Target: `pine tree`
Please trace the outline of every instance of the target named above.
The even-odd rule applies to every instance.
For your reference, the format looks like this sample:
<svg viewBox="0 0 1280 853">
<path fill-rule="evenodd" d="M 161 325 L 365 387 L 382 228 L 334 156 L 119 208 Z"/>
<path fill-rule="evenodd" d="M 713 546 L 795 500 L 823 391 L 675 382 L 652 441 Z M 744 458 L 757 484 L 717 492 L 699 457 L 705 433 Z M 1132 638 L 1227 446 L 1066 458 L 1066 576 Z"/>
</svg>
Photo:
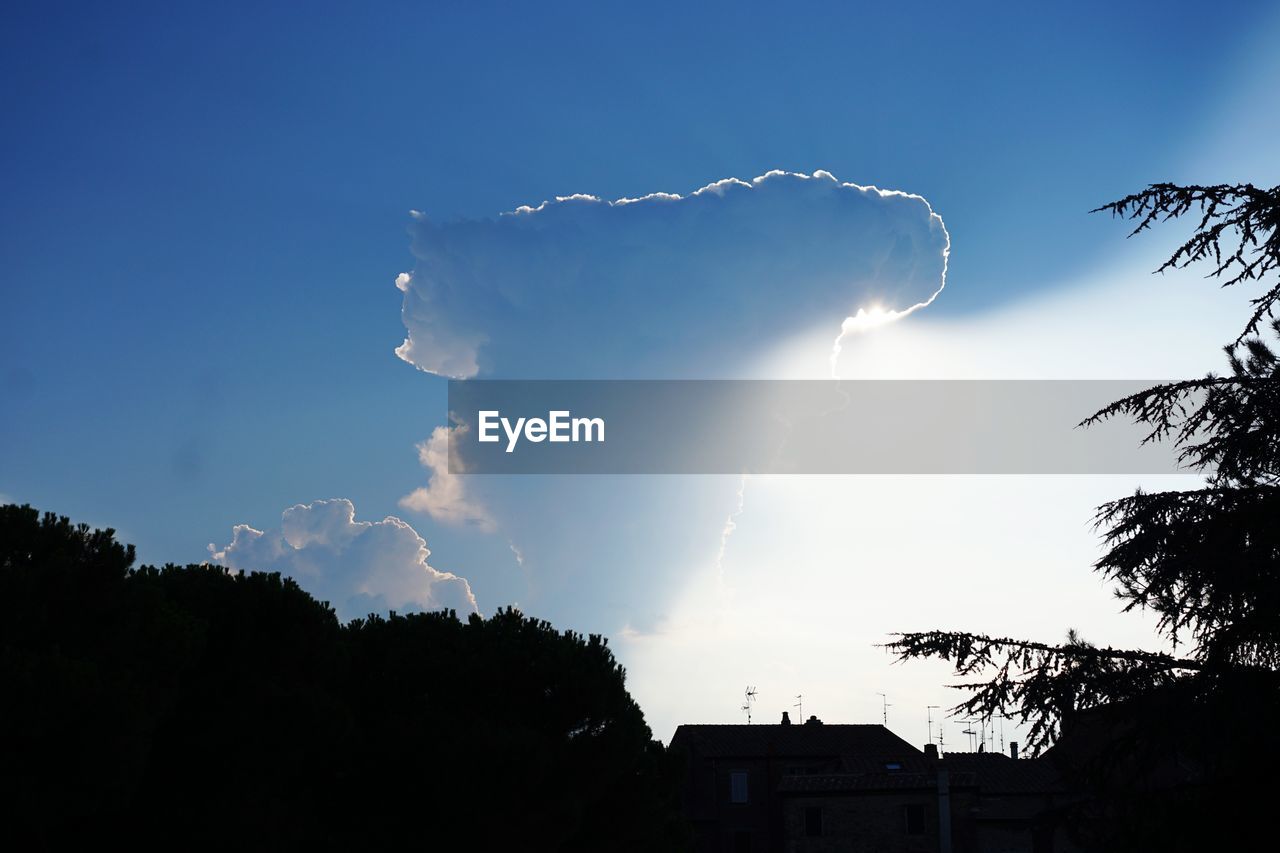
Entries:
<svg viewBox="0 0 1280 853">
<path fill-rule="evenodd" d="M 897 634 L 888 646 L 901 660 L 931 657 L 951 661 L 968 697 L 952 709 L 967 716 L 1009 716 L 1026 725 L 1031 753 L 1041 753 L 1091 710 L 1122 709 L 1110 715 L 1111 722 L 1129 717 L 1128 733 L 1145 733 L 1129 754 L 1130 767 L 1154 767 L 1174 743 L 1180 768 L 1191 768 L 1179 782 L 1127 809 L 1108 804 L 1105 842 L 1119 846 L 1161 831 L 1166 850 L 1195 845 L 1197 818 L 1241 799 L 1234 793 L 1250 771 L 1280 759 L 1280 738 L 1269 726 L 1280 710 L 1280 399 L 1280 358 L 1266 338 L 1280 338 L 1280 280 L 1280 187 L 1263 190 L 1250 185 L 1184 186 L 1158 184 L 1097 209 L 1136 223 L 1130 236 L 1190 214 L 1199 218 L 1193 233 L 1156 272 L 1204 263 L 1223 287 L 1258 282 L 1266 289 L 1252 300 L 1252 313 L 1240 336 L 1225 348 L 1230 372 L 1154 387 L 1115 402 L 1083 421 L 1086 426 L 1112 417 L 1129 417 L 1149 429 L 1145 441 L 1173 441 L 1183 465 L 1204 477 L 1203 489 L 1150 493 L 1142 491 L 1099 507 L 1096 519 L 1106 550 L 1093 568 L 1113 584 L 1125 611 L 1145 609 L 1158 615 L 1157 631 L 1172 653 L 1096 647 L 1069 631 L 1065 643 L 1051 644 L 967 632 L 937 631 Z"/>
</svg>

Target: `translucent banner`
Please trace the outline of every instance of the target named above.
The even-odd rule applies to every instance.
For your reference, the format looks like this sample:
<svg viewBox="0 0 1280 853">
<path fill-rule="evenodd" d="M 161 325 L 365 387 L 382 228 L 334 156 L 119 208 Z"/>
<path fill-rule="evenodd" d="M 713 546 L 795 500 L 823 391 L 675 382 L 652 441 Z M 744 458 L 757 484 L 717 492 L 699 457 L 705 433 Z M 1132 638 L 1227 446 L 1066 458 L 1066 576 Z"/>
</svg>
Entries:
<svg viewBox="0 0 1280 853">
<path fill-rule="evenodd" d="M 1169 443 L 1142 443 L 1148 430 L 1121 417 L 1085 429 L 1077 424 L 1111 402 L 1161 382 L 1150 380 L 988 380 L 834 381 L 700 380 L 465 380 L 449 382 L 450 435 L 449 468 L 452 473 L 493 474 L 1170 474 L 1180 473 L 1174 448 Z"/>
</svg>

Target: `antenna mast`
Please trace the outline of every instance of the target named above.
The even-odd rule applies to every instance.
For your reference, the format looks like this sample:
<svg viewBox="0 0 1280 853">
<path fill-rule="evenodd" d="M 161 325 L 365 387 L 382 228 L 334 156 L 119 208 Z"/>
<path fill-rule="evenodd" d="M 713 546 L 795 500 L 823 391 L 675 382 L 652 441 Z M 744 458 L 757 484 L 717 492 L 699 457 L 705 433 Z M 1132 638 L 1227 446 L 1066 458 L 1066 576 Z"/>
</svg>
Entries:
<svg viewBox="0 0 1280 853">
<path fill-rule="evenodd" d="M 878 692 L 877 694 L 882 698 L 882 722 L 887 729 L 887 708 L 891 706 L 887 701 L 887 694 Z"/>
<path fill-rule="evenodd" d="M 938 705 L 927 705 L 928 738 L 927 743 L 933 743 L 932 717 L 931 716 L 932 710 L 940 708 Z M 939 735 L 941 736 L 941 723 Z"/>
<path fill-rule="evenodd" d="M 797 708 L 800 722 L 804 722 L 803 709 L 803 695 L 798 693 L 795 697 L 798 701 L 792 706 Z"/>
<path fill-rule="evenodd" d="M 970 751 L 976 751 L 975 746 L 975 738 L 978 733 L 973 730 L 972 727 L 973 719 L 960 721 L 967 727 L 961 733 L 969 736 L 969 741 Z"/>
<path fill-rule="evenodd" d="M 757 694 L 756 688 L 752 686 L 747 686 L 744 692 L 744 703 L 740 708 L 746 713 L 747 719 L 747 724 L 751 725 L 751 719 L 752 705 Z"/>
</svg>

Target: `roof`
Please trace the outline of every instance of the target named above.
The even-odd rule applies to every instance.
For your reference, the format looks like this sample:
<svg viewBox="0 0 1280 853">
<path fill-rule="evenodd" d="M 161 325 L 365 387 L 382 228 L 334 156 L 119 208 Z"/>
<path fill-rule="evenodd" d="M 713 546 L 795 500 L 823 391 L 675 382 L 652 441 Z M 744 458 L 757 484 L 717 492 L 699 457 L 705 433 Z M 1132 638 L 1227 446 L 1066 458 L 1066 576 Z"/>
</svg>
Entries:
<svg viewBox="0 0 1280 853">
<path fill-rule="evenodd" d="M 998 752 L 986 753 L 945 753 L 940 765 L 955 772 L 973 772 L 976 776 L 978 787 L 986 794 L 1034 794 L 1059 792 L 1065 790 L 1060 775 L 1051 762 L 1042 758 L 1028 759 L 1015 759 Z"/>
<path fill-rule="evenodd" d="M 926 790 L 931 792 L 937 789 L 937 778 L 932 772 L 878 772 L 873 773 L 807 775 L 784 776 L 778 788 L 780 793 L 789 794 Z M 950 788 L 975 787 L 975 774 L 966 772 L 948 774 Z"/>
<path fill-rule="evenodd" d="M 678 726 L 671 742 L 672 748 L 684 749 L 701 757 L 716 758 L 841 758 L 850 770 L 860 765 L 877 765 L 887 761 L 903 762 L 903 769 L 917 769 L 913 766 L 926 759 L 919 750 L 880 724 L 808 724 L 695 724 Z"/>
<path fill-rule="evenodd" d="M 894 791 L 934 789 L 937 783 L 936 773 L 938 769 L 948 770 L 950 788 L 978 788 L 984 796 L 1042 795 L 1063 792 L 1064 788 L 1057 770 L 1048 762 L 1040 759 L 1015 759 L 996 753 L 951 753 L 940 761 L 923 764 L 905 763 L 900 771 L 886 770 L 880 767 L 863 772 L 784 776 L 779 788 L 782 793 L 827 793 L 865 791 Z"/>
</svg>

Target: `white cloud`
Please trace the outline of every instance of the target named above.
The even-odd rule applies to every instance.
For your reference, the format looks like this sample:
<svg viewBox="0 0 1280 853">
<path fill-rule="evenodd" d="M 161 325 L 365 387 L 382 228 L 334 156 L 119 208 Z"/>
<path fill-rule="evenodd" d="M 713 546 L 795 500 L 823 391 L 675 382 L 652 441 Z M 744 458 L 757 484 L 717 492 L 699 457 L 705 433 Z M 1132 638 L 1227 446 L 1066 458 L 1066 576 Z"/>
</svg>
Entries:
<svg viewBox="0 0 1280 853">
<path fill-rule="evenodd" d="M 846 317 L 903 315 L 932 300 L 944 286 L 949 239 L 942 220 L 921 196 L 840 182 L 822 170 L 809 175 L 773 171 L 750 181 L 723 179 L 686 196 L 663 192 L 610 202 L 585 194 L 564 196 L 491 219 L 437 224 L 415 211 L 412 232 L 417 268 L 396 278 L 407 336 L 396 354 L 425 371 L 455 377 L 644 376 L 654 378 L 725 376 L 742 369 L 746 359 L 772 343 L 821 323 L 828 329 L 828 343 L 839 336 Z"/>
<path fill-rule="evenodd" d="M 448 444 L 450 435 L 465 432 L 469 427 L 462 425 L 454 427 L 436 427 L 428 440 L 417 445 L 420 464 L 430 472 L 428 484 L 401 498 L 400 505 L 407 509 L 425 513 L 437 521 L 455 525 L 474 525 L 487 533 L 495 529 L 494 521 L 484 506 L 466 493 L 463 477 L 449 472 L 448 461 Z"/>
<path fill-rule="evenodd" d="M 283 511 L 280 528 L 263 532 L 245 524 L 234 526 L 232 541 L 221 549 L 209 544 L 210 560 L 236 570 L 276 572 L 293 578 L 317 599 L 329 601 L 343 620 L 389 610 L 404 612 L 449 608 L 464 612 L 476 611 L 476 601 L 466 579 L 429 566 L 427 544 L 410 525 L 392 516 L 378 522 L 355 521 L 355 506 L 346 498 L 300 504 Z"/>
<path fill-rule="evenodd" d="M 894 316 L 931 301 L 944 287 L 949 240 L 943 221 L 921 196 L 840 182 L 824 171 L 808 175 L 774 171 L 750 181 L 720 180 L 686 196 L 662 192 L 610 202 L 588 195 L 567 195 L 490 219 L 439 223 L 416 211 L 411 228 L 415 268 L 396 277 L 407 335 L 398 355 L 422 370 L 451 377 L 626 378 L 768 378 L 756 371 L 764 354 L 792 335 L 821 327 L 826 349 L 814 361 L 824 370 L 847 317 Z M 445 523 L 473 525 L 515 544 L 530 579 L 529 606 L 557 608 L 556 590 L 572 584 L 580 595 L 606 595 L 608 600 L 593 616 L 605 624 L 607 608 L 624 609 L 642 626 L 655 614 L 636 614 L 635 602 L 649 601 L 642 588 L 678 581 L 682 566 L 705 557 L 703 530 L 724 528 L 723 496 L 733 494 L 731 480 L 650 484 L 576 478 L 469 478 L 447 472 L 447 429 L 441 427 L 418 450 L 431 481 L 402 499 L 401 506 Z M 644 553 L 653 538 L 641 520 L 658 506 L 667 557 L 655 571 L 624 572 L 619 554 Z"/>
</svg>

